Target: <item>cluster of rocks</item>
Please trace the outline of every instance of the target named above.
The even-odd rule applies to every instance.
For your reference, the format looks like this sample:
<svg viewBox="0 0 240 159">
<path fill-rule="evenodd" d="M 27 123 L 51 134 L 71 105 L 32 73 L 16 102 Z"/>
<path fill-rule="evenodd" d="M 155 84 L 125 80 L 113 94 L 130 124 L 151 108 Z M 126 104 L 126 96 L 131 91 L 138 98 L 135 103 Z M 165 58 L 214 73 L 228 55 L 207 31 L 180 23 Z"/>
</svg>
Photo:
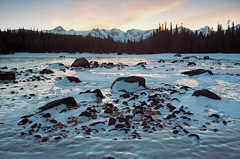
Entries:
<svg viewBox="0 0 240 159">
<path fill-rule="evenodd" d="M 26 136 L 32 136 L 41 142 L 52 141 L 57 141 L 67 137 L 70 135 L 81 135 L 90 137 L 99 134 L 105 134 L 108 138 L 110 137 L 115 140 L 119 138 L 128 139 L 141 139 L 142 137 L 141 132 L 151 133 L 165 129 L 169 130 L 173 136 L 186 136 L 200 140 L 200 137 L 196 134 L 192 133 L 190 129 L 192 123 L 195 121 L 193 113 L 188 110 L 186 106 L 176 106 L 171 103 L 180 99 L 173 97 L 173 94 L 182 95 L 191 90 L 193 90 L 189 87 L 183 86 L 174 86 L 167 84 L 162 84 L 162 86 L 158 88 L 146 88 L 145 78 L 134 76 L 117 78 L 112 84 L 111 89 L 119 83 L 123 82 L 142 88 L 134 90 L 125 88 L 120 90 L 115 94 L 113 99 L 95 103 L 93 102 L 89 102 L 77 103 L 73 96 L 53 101 L 41 107 L 39 107 L 36 113 L 24 116 L 22 118 L 18 123 L 23 129 L 21 135 Z M 203 96 L 219 100 L 221 98 L 208 90 L 197 90 L 191 95 L 196 96 Z M 82 92 L 78 95 L 85 94 L 94 94 L 98 99 L 102 99 L 105 97 L 99 88 L 95 90 L 89 90 L 85 92 Z M 222 118 L 217 114 L 208 117 L 218 119 Z M 203 131 L 207 130 L 207 124 L 202 126 L 199 129 Z"/>
</svg>

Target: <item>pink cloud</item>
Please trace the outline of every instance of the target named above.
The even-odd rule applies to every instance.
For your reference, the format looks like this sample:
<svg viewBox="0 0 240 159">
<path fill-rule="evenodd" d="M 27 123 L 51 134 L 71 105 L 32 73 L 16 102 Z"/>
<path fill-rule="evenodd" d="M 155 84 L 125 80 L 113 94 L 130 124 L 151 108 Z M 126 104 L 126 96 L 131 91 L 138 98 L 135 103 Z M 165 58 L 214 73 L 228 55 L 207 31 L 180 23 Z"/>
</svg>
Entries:
<svg viewBox="0 0 240 159">
<path fill-rule="evenodd" d="M 141 23 L 141 19 L 168 11 L 172 9 L 176 8 L 180 6 L 186 2 L 186 0 L 130 0 L 126 1 L 126 0 L 119 1 L 121 0 L 104 1 L 88 0 L 83 2 L 79 2 L 77 5 L 77 9 L 68 21 L 68 24 L 71 24 L 71 26 L 79 25 L 82 29 L 84 25 L 87 28 L 92 28 L 100 25 L 106 28 L 120 27 L 124 29 L 131 25 L 135 23 Z"/>
</svg>

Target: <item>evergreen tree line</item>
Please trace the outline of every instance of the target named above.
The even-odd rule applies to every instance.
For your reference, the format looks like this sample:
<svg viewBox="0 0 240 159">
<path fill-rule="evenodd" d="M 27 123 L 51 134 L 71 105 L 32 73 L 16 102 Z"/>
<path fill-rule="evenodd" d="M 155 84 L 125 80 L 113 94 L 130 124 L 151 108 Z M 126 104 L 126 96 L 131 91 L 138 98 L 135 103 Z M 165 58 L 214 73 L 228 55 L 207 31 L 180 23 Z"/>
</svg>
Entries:
<svg viewBox="0 0 240 159">
<path fill-rule="evenodd" d="M 48 33 L 39 31 L 25 30 L 26 29 L 0 31 L 0 54 L 7 54 L 17 52 L 30 52 L 34 53 L 55 52 L 68 52 L 72 53 L 79 52 L 108 53 L 114 52 L 134 54 L 153 53 L 166 53 L 170 52 L 177 53 L 216 53 L 220 52 L 227 53 L 240 53 L 240 28 L 236 28 L 234 24 L 226 30 L 223 29 L 222 25 L 218 25 L 217 31 L 212 31 L 206 35 L 198 32 L 194 32 L 183 27 L 178 27 L 177 25 L 173 28 L 171 23 L 169 28 L 165 23 L 164 25 L 159 25 L 158 29 L 154 30 L 153 34 L 147 39 L 138 41 L 116 42 L 110 37 L 103 39 L 89 36 L 85 37 L 78 35 L 64 35 Z"/>
</svg>

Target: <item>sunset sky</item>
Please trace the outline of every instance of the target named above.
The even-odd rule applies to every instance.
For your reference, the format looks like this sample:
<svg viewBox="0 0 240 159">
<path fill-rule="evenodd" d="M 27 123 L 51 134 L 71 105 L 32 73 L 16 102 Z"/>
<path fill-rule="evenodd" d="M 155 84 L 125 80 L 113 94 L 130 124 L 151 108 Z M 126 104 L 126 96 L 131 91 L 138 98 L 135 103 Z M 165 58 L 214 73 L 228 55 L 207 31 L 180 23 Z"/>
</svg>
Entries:
<svg viewBox="0 0 240 159">
<path fill-rule="evenodd" d="M 148 29 L 152 29 L 157 27 L 159 23 L 172 22 L 175 24 L 179 24 L 183 23 L 184 26 L 193 29 L 197 29 L 206 26 L 215 27 L 219 23 L 226 27 L 228 20 L 234 21 L 236 24 L 240 23 L 240 0 L 0 0 L 0 29 L 7 29 L 9 28 L 14 29 L 18 28 L 37 29 L 41 30 L 50 29 L 60 25 L 66 29 L 85 30 L 89 30 L 95 28 L 105 29 L 118 28 L 125 31 L 132 28 L 145 30 Z"/>
</svg>

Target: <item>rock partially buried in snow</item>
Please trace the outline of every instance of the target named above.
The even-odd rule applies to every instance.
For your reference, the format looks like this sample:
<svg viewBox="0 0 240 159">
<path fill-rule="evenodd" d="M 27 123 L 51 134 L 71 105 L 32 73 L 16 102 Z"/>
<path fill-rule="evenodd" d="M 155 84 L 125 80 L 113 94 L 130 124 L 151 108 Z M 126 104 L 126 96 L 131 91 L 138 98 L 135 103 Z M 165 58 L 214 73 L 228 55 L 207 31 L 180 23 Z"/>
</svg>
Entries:
<svg viewBox="0 0 240 159">
<path fill-rule="evenodd" d="M 221 100 L 221 97 L 220 97 L 214 93 L 206 89 L 202 89 L 204 90 L 198 90 L 193 93 L 192 96 L 203 96 L 213 99 L 217 100 Z"/>
<path fill-rule="evenodd" d="M 105 98 L 104 97 L 100 89 L 96 89 L 94 90 L 87 90 L 86 92 L 82 92 L 79 94 L 85 94 L 90 93 L 95 94 L 96 98 L 101 99 Z"/>
<path fill-rule="evenodd" d="M 70 82 L 80 83 L 82 81 L 78 78 L 73 76 L 67 76 L 66 79 Z"/>
<path fill-rule="evenodd" d="M 0 71 L 0 80 L 15 80 L 16 79 L 16 75 L 15 72 L 10 72 Z"/>
<path fill-rule="evenodd" d="M 140 90 L 144 88 L 146 88 L 145 81 L 146 80 L 142 77 L 134 76 L 131 76 L 127 77 L 120 77 L 115 80 L 112 85 L 111 88 L 114 91 L 120 91 L 120 90 L 128 92 L 136 92 L 134 91 Z"/>
<path fill-rule="evenodd" d="M 90 64 L 88 60 L 85 58 L 79 58 L 77 59 L 73 62 L 71 66 L 74 67 L 79 67 L 90 68 Z"/>
<path fill-rule="evenodd" d="M 209 73 L 207 74 L 213 75 L 213 72 L 209 70 L 201 69 L 197 69 L 195 70 L 187 71 L 180 73 L 182 74 L 190 76 L 199 75 L 205 73 Z"/>
<path fill-rule="evenodd" d="M 40 74 L 53 74 L 54 72 L 52 70 L 48 69 L 42 69 L 44 70 L 40 71 Z"/>
<path fill-rule="evenodd" d="M 56 107 L 62 104 L 66 105 L 68 109 L 69 108 L 77 107 L 77 103 L 73 97 L 66 97 L 68 98 L 64 98 L 53 101 L 37 109 L 41 110 L 40 111 L 40 112 Z"/>
</svg>

